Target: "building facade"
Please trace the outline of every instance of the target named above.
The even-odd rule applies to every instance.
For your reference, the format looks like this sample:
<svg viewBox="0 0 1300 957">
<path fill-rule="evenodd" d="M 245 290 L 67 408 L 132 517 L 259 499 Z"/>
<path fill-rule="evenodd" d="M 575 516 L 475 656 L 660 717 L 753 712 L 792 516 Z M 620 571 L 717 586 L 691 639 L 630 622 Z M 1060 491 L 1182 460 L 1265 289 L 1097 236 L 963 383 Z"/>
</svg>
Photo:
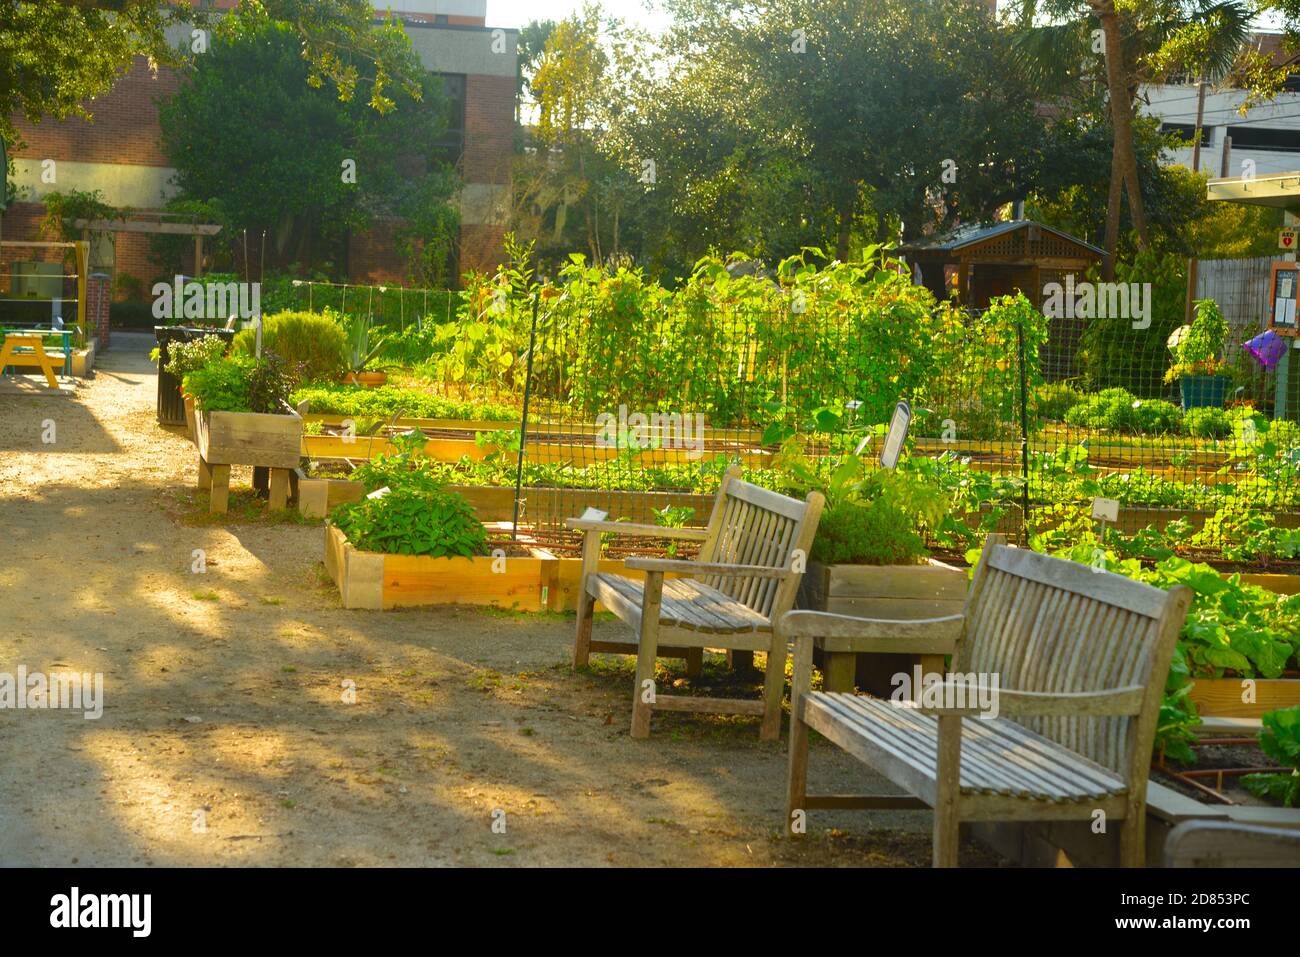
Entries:
<svg viewBox="0 0 1300 957">
<path fill-rule="evenodd" d="M 461 215 L 457 269 L 491 269 L 499 260 L 507 213 L 514 129 L 518 31 L 486 26 L 486 0 L 391 0 L 392 14 L 402 21 L 424 67 L 441 78 L 452 107 L 449 127 L 441 142 L 426 144 L 429 153 L 439 153 L 455 161 L 462 184 L 457 200 Z M 172 170 L 162 149 L 157 103 L 176 91 L 180 78 L 169 68 L 153 69 L 139 57 L 108 93 L 87 105 L 93 119 L 46 120 L 35 125 L 18 116 L 13 119 L 25 144 L 13 154 L 19 198 L 3 216 L 3 237 L 10 240 L 36 239 L 45 213 L 43 198 L 50 191 L 99 190 L 109 205 L 158 212 L 176 193 Z M 392 240 L 392 225 L 380 221 L 369 232 L 351 236 L 347 245 L 347 272 L 351 281 L 400 281 L 404 270 Z M 96 243 L 93 266 L 151 285 L 160 268 L 149 259 L 149 236 L 120 232 L 113 243 Z M 168 40 L 176 45 L 189 42 L 189 28 L 177 28 Z M 212 8 L 229 10 L 238 0 L 216 0 Z M 376 18 L 387 13 L 391 4 L 375 0 Z"/>
</svg>

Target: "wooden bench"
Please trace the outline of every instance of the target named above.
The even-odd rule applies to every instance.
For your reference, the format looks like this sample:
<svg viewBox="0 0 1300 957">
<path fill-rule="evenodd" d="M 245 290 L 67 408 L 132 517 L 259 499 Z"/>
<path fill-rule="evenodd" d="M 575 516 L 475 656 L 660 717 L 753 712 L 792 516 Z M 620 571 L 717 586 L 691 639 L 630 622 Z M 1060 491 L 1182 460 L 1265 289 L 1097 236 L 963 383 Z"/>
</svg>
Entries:
<svg viewBox="0 0 1300 957">
<path fill-rule="evenodd" d="M 596 519 L 568 519 L 566 526 L 584 532 L 575 647 L 575 668 L 586 665 L 591 650 L 637 655 L 631 733 L 634 738 L 648 738 L 652 710 L 661 710 L 762 715 L 760 738 L 771 741 L 779 736 L 787 650 L 786 638 L 773 625 L 792 605 L 825 500 L 815 491 L 802 502 L 742 481 L 735 466 L 724 475 L 707 529 L 668 528 Z M 705 647 L 744 653 L 767 651 L 764 701 L 662 695 L 653 687 L 656 656 L 687 658 L 690 670 L 698 672 Z M 629 557 L 625 568 L 644 572 L 644 581 L 599 571 L 601 533 L 701 541 L 698 561 Z M 592 612 L 597 601 L 634 629 L 628 640 L 591 641 Z M 666 573 L 683 576 L 665 581 Z"/>
<path fill-rule="evenodd" d="M 1078 820 L 1120 822 L 1120 863 L 1140 867 L 1145 855 L 1145 794 L 1157 719 L 1173 649 L 1191 601 L 1191 591 L 1181 585 L 1167 592 L 1105 571 L 1007 546 L 1001 535 L 988 536 L 962 615 L 926 621 L 896 622 L 804 611 L 787 613 L 780 630 L 796 640 L 787 795 L 787 829 L 797 836 L 809 810 L 820 808 L 934 808 L 934 865 L 956 866 L 959 821 Z M 877 651 L 953 655 L 955 664 L 940 701 L 888 701 L 841 693 L 810 692 L 814 636 L 851 637 L 861 644 L 874 642 Z M 807 792 L 808 730 L 815 730 L 877 771 L 911 795 L 814 795 Z M 999 716 L 991 717 L 972 702 L 981 690 L 990 694 Z"/>
<path fill-rule="evenodd" d="M 1177 825 L 1165 840 L 1165 867 L 1300 867 L 1300 830 L 1257 826 L 1221 821 L 1187 821 Z"/>
<path fill-rule="evenodd" d="M 4 334 L 3 344 L 0 344 L 0 371 L 7 367 L 39 367 L 44 374 L 48 385 L 51 389 L 59 389 L 59 384 L 55 374 L 53 357 L 45 350 L 43 334 L 10 332 Z"/>
</svg>

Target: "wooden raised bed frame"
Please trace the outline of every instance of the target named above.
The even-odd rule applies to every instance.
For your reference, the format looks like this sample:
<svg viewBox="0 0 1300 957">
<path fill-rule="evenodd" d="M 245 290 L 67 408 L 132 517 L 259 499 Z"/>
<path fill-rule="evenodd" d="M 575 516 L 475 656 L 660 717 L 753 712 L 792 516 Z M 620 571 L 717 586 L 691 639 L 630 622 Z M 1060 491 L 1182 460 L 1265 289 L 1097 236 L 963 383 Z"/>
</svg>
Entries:
<svg viewBox="0 0 1300 957">
<path fill-rule="evenodd" d="M 197 411 L 194 416 L 195 440 L 199 453 L 198 488 L 210 491 L 210 512 L 225 513 L 228 507 L 230 468 L 233 464 L 268 468 L 270 472 L 270 507 L 274 509 L 287 507 L 291 472 L 299 463 L 302 438 L 302 418 L 296 414 L 268 414 L 220 411 L 211 412 Z"/>
</svg>

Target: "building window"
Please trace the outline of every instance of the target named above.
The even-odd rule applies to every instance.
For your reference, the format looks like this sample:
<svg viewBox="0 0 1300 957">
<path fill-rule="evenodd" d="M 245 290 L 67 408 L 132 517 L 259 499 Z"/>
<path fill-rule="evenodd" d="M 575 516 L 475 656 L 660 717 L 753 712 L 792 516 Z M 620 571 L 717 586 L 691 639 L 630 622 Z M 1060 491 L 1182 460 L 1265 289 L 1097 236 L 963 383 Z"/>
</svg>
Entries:
<svg viewBox="0 0 1300 957">
<path fill-rule="evenodd" d="M 1233 150 L 1247 149 L 1280 152 L 1300 152 L 1300 129 L 1271 129 L 1252 126 L 1243 125 L 1228 127 L 1228 134 L 1231 138 Z"/>
<path fill-rule="evenodd" d="M 443 97 L 446 103 L 445 128 L 442 134 L 435 143 L 435 151 L 444 161 L 454 164 L 458 164 L 464 149 L 465 127 L 465 108 L 466 76 L 457 74 L 441 74 L 435 74 L 441 82 Z"/>
<path fill-rule="evenodd" d="M 1161 134 L 1173 134 L 1177 135 L 1191 145 L 1195 137 L 1195 125 L 1180 123 L 1161 123 L 1160 130 Z M 1213 145 L 1213 127 L 1202 126 L 1201 133 L 1201 143 L 1203 147 Z"/>
</svg>

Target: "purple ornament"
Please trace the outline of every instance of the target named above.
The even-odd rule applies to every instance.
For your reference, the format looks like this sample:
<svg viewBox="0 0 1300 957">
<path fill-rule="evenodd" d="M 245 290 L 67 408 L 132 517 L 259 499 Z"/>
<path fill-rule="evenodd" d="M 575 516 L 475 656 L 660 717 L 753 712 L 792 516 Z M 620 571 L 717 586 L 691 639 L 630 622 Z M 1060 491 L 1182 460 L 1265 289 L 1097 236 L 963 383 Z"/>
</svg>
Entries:
<svg viewBox="0 0 1300 957">
<path fill-rule="evenodd" d="M 1265 371 L 1271 371 L 1278 363 L 1281 357 L 1287 352 L 1288 341 L 1271 330 L 1266 331 L 1244 343 L 1245 349 L 1255 360 L 1259 362 Z"/>
</svg>

